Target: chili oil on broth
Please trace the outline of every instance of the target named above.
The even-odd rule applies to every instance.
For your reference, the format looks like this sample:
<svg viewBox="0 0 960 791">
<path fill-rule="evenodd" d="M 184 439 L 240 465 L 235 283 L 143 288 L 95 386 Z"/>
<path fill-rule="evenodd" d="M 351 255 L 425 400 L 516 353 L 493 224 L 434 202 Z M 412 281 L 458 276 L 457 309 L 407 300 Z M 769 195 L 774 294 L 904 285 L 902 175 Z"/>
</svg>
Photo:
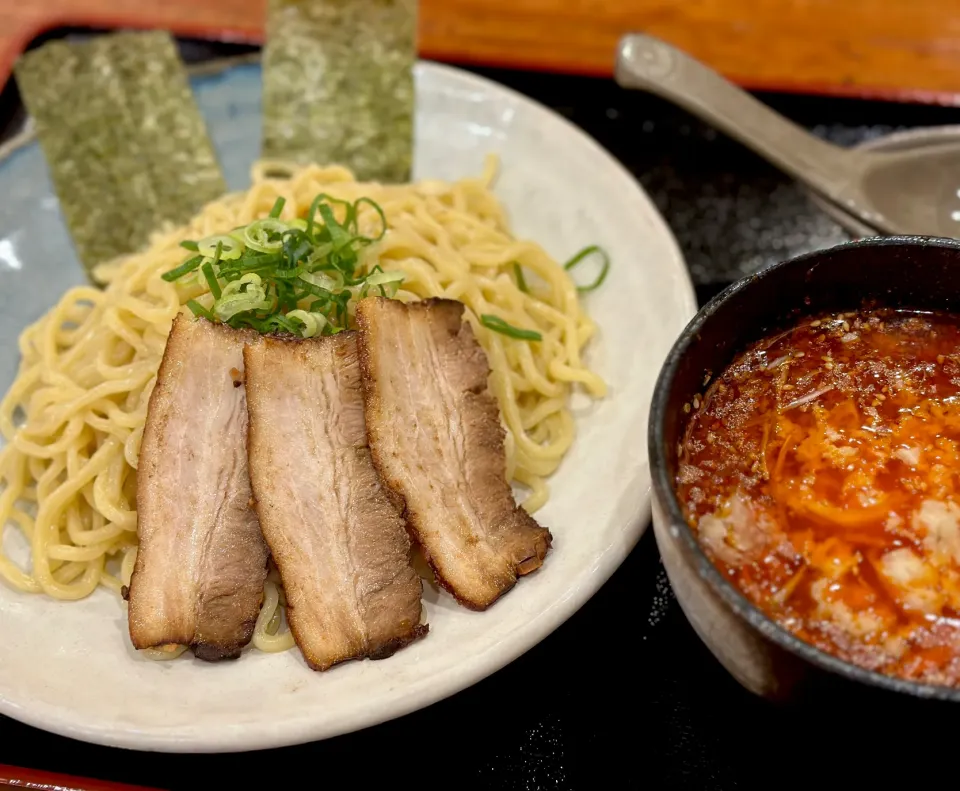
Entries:
<svg viewBox="0 0 960 791">
<path fill-rule="evenodd" d="M 782 626 L 816 647 L 868 669 L 928 683 L 960 685 L 960 316 L 878 310 L 822 316 L 756 344 L 737 358 L 689 408 L 692 413 L 681 450 L 677 489 L 686 517 L 709 557 L 738 589 Z"/>
</svg>

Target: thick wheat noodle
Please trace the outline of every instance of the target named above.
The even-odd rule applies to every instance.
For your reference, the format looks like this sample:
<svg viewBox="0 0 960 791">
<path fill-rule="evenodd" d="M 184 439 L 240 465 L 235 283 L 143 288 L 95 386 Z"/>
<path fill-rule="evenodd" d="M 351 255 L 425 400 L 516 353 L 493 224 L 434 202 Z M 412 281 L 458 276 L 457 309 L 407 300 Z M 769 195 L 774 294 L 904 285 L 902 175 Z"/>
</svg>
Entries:
<svg viewBox="0 0 960 791">
<path fill-rule="evenodd" d="M 461 300 L 467 307 L 465 315 L 490 359 L 492 387 L 506 427 L 507 477 L 529 490 L 524 506 L 534 512 L 549 498 L 545 478 L 555 470 L 574 439 L 574 420 L 567 404 L 572 387 L 579 383 L 594 398 L 605 395 L 605 383 L 581 363 L 581 350 L 596 330 L 580 306 L 577 289 L 566 271 L 537 245 L 511 237 L 502 209 L 490 188 L 496 169 L 492 160 L 480 178 L 399 186 L 357 183 L 345 168 L 313 166 L 297 169 L 276 163 L 259 163 L 253 170 L 253 188 L 208 205 L 188 226 L 159 233 L 146 251 L 103 265 L 95 274 L 107 285 L 103 291 L 87 286 L 71 289 L 44 317 L 23 331 L 18 343 L 22 359 L 19 374 L 0 405 L 0 430 L 8 442 L 0 453 L 0 524 L 21 534 L 32 550 L 28 571 L 0 551 L 0 577 L 15 588 L 67 600 L 85 598 L 101 584 L 118 593 L 130 578 L 136 554 L 136 466 L 147 406 L 173 317 L 191 297 L 207 305 L 211 299 L 205 282 L 193 275 L 172 285 L 159 277 L 185 258 L 179 241 L 226 231 L 266 215 L 279 195 L 286 199 L 283 217 L 303 216 L 318 192 L 351 201 L 367 196 L 384 208 L 389 229 L 383 240 L 366 250 L 362 266 L 404 271 L 405 279 L 397 298 L 407 301 L 435 296 Z M 281 651 L 294 645 L 283 619 L 284 597 L 274 572 L 265 585 L 264 602 L 252 643 L 262 651 Z M 540 331 L 542 342 L 519 340 L 488 330 L 478 318 L 489 312 L 515 326 Z M 360 230 L 373 235 L 380 221 L 368 206 L 361 205 Z M 522 292 L 515 279 L 514 264 L 523 266 L 531 293 Z M 155 658 L 175 658 L 179 651 L 150 651 Z M 290 177 L 271 175 L 283 169 Z"/>
</svg>

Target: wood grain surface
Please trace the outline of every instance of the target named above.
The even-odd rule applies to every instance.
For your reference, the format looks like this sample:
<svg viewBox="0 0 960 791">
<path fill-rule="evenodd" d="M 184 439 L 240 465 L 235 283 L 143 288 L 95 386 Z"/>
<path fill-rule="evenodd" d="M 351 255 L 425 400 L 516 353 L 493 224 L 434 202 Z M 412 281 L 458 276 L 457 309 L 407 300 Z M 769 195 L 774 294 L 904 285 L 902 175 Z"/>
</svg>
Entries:
<svg viewBox="0 0 960 791">
<path fill-rule="evenodd" d="M 746 87 L 954 104 L 960 104 L 960 0 L 421 0 L 420 49 L 423 57 L 452 62 L 609 76 L 617 40 L 625 32 L 640 31 L 659 36 L 694 55 Z M 36 35 L 59 26 L 162 27 L 184 36 L 253 42 L 261 41 L 264 0 L 0 0 L 0 78 L 5 79 L 17 55 Z"/>
<path fill-rule="evenodd" d="M 33 791 L 160 791 L 143 787 L 47 772 L 39 770 L 4 765 L 0 765 L 0 789 L 10 788 L 29 789 Z"/>
</svg>

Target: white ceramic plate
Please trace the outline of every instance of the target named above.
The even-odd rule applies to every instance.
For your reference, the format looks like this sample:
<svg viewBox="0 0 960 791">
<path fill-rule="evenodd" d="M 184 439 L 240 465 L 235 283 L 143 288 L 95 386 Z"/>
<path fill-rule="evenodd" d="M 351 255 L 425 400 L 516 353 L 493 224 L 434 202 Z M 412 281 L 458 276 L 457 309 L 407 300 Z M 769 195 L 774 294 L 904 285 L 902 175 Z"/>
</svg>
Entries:
<svg viewBox="0 0 960 791">
<path fill-rule="evenodd" d="M 418 95 L 415 176 L 453 179 L 480 172 L 485 153 L 497 152 L 503 160 L 497 192 L 508 208 L 518 235 L 535 239 L 561 261 L 590 242 L 604 245 L 614 262 L 608 281 L 586 303 L 601 328 L 599 339 L 589 347 L 589 362 L 610 382 L 610 398 L 579 410 L 577 441 L 551 483 L 552 499 L 537 517 L 554 533 L 555 545 L 544 566 L 486 613 L 469 612 L 430 585 L 424 586 L 429 636 L 384 661 L 352 662 L 322 674 L 309 671 L 296 650 L 275 656 L 249 650 L 237 661 L 210 665 L 190 658 L 158 663 L 140 658 L 129 645 L 124 606 L 104 590 L 79 603 L 62 603 L 0 587 L 0 712 L 32 725 L 83 740 L 138 749 L 210 752 L 266 748 L 320 739 L 362 728 L 422 708 L 469 686 L 512 661 L 558 627 L 604 583 L 634 546 L 649 520 L 649 490 L 646 431 L 649 398 L 662 358 L 696 306 L 682 257 L 667 226 L 633 178 L 592 140 L 550 111 L 494 83 L 450 68 L 422 62 L 417 68 Z M 0 300 L 0 388 L 6 391 L 17 366 L 16 334 L 53 304 L 63 288 L 82 280 L 38 147 L 30 142 L 0 163 Z M 243 65 L 194 79 L 195 91 L 216 143 L 231 187 L 242 188 L 259 147 L 259 66 Z M 7 531 L 6 544 L 16 550 L 14 530 Z"/>
</svg>

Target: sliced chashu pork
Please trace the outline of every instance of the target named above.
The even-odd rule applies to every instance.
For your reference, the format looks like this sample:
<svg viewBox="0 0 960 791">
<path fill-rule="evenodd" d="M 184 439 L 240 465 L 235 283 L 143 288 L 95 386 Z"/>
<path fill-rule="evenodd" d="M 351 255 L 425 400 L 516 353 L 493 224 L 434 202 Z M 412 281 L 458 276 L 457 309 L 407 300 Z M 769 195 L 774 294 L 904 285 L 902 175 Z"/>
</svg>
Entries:
<svg viewBox="0 0 960 791">
<path fill-rule="evenodd" d="M 138 464 L 137 495 L 139 550 L 129 589 L 129 630 L 133 644 L 139 649 L 172 644 L 191 645 L 199 658 L 210 660 L 236 657 L 251 637 L 262 601 L 268 554 L 252 504 L 246 452 L 247 414 L 242 374 L 244 343 L 256 335 L 180 315 L 175 318 L 149 405 Z"/>
<path fill-rule="evenodd" d="M 517 577 L 539 568 L 550 546 L 551 534 L 517 505 L 505 476 L 504 434 L 496 401 L 488 389 L 489 364 L 469 325 L 462 321 L 463 303 L 438 298 L 407 304 L 374 296 L 360 301 L 357 310 L 367 429 L 374 461 L 386 484 L 404 499 L 407 523 L 440 581 L 464 606 L 483 610 L 514 585 Z"/>
<path fill-rule="evenodd" d="M 380 482 L 367 447 L 355 332 L 301 340 L 283 340 L 266 337 L 248 345 L 244 352 L 249 418 L 249 452 L 251 479 L 262 529 L 282 577 L 291 631 L 308 664 L 318 671 L 356 657 L 384 658 L 428 631 L 420 622 L 422 584 L 411 563 L 411 546 L 398 508 Z"/>
</svg>

